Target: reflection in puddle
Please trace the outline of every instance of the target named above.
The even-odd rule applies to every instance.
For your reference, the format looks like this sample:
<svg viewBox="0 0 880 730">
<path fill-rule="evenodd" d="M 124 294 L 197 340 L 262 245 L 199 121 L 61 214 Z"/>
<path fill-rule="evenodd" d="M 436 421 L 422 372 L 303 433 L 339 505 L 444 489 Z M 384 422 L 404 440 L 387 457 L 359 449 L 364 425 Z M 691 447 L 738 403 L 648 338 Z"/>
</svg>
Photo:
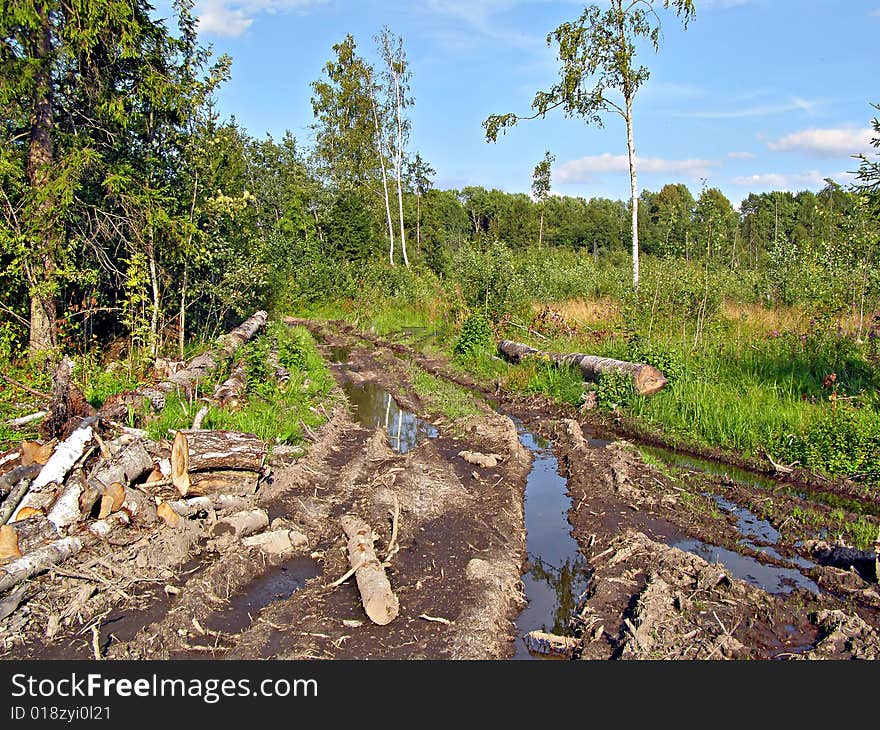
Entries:
<svg viewBox="0 0 880 730">
<path fill-rule="evenodd" d="M 586 588 L 585 566 L 576 542 L 571 536 L 567 514 L 572 504 L 567 494 L 566 480 L 558 474 L 558 463 L 548 442 L 525 430 L 520 422 L 514 418 L 521 443 L 532 452 L 534 459 L 527 480 L 525 495 L 525 524 L 527 532 L 527 550 L 530 569 L 522 578 L 528 603 L 516 620 L 520 639 L 517 643 L 514 659 L 545 658 L 529 653 L 522 638 L 528 631 L 539 630 L 562 635 L 566 634 L 568 621 L 575 608 L 576 601 Z"/>
<path fill-rule="evenodd" d="M 735 515 L 737 519 L 737 530 L 748 539 L 769 544 L 777 544 L 781 538 L 781 534 L 767 521 L 759 518 L 753 513 L 737 504 L 718 495 L 712 495 L 713 499 L 721 509 Z"/>
<path fill-rule="evenodd" d="M 721 564 L 733 577 L 747 582 L 771 594 L 788 594 L 798 588 L 804 588 L 816 594 L 820 592 L 815 582 L 802 575 L 798 570 L 765 565 L 755 559 L 721 547 L 708 544 L 696 539 L 688 539 L 672 543 L 671 546 L 699 556 L 711 563 Z"/>
<path fill-rule="evenodd" d="M 329 348 L 330 356 L 330 361 L 334 363 L 347 363 L 351 354 L 351 348 L 343 346 L 332 346 Z"/>
<path fill-rule="evenodd" d="M 679 453 L 655 446 L 640 445 L 639 449 L 649 456 L 670 466 L 684 468 L 718 476 L 726 477 L 739 483 L 765 489 L 773 489 L 778 485 L 771 479 L 731 465 L 702 459 L 698 457 Z"/>
<path fill-rule="evenodd" d="M 367 382 L 358 384 L 347 381 L 341 385 L 353 407 L 356 421 L 362 425 L 372 428 L 380 426 L 386 429 L 390 448 L 405 454 L 426 438 L 436 438 L 439 432 L 433 425 L 411 413 L 400 408 L 390 394 L 375 383 Z"/>
</svg>

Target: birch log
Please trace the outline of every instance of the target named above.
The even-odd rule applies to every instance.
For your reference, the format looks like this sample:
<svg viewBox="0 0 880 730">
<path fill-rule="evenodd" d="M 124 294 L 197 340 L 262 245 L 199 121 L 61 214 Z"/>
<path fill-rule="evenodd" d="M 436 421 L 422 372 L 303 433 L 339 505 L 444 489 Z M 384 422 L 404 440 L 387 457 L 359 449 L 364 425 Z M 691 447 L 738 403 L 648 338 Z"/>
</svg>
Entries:
<svg viewBox="0 0 880 730">
<path fill-rule="evenodd" d="M 87 446 L 93 439 L 92 418 L 87 420 L 66 439 L 58 445 L 54 452 L 32 483 L 29 490 L 19 504 L 12 516 L 13 522 L 23 508 L 46 509 L 50 507 L 56 491 L 56 485 L 62 484 L 67 474 L 83 454 Z"/>
<path fill-rule="evenodd" d="M 376 555 L 374 545 L 375 538 L 371 528 L 359 517 L 352 515 L 344 515 L 341 519 L 341 525 L 348 539 L 347 546 L 351 568 L 356 570 L 355 575 L 363 606 L 369 618 L 378 625 L 386 625 L 396 618 L 399 612 L 399 602 L 391 587 L 383 566 Z"/>
<path fill-rule="evenodd" d="M 153 468 L 153 459 L 146 450 L 142 441 L 136 440 L 117 450 L 113 442 L 109 445 L 116 454 L 108 460 L 102 460 L 94 469 L 88 479 L 88 484 L 98 489 L 101 493 L 114 483 L 119 483 L 126 486 L 138 479 Z"/>
<path fill-rule="evenodd" d="M 4 525 L 9 519 L 20 503 L 23 498 L 30 488 L 31 478 L 23 478 L 9 493 L 4 500 L 2 506 L 0 506 L 0 525 Z"/>
<path fill-rule="evenodd" d="M 238 406 L 239 402 L 247 387 L 247 377 L 244 361 L 239 361 L 234 366 L 228 378 L 221 384 L 215 387 L 211 400 L 223 407 L 229 407 L 234 408 Z"/>
<path fill-rule="evenodd" d="M 245 537 L 265 529 L 269 524 L 268 514 L 265 510 L 257 508 L 236 513 L 218 520 L 215 524 L 212 531 L 214 536 L 231 535 L 237 538 Z"/>
<path fill-rule="evenodd" d="M 56 565 L 79 553 L 84 547 L 84 541 L 77 537 L 69 537 L 60 539 L 21 557 L 0 568 L 0 592 L 6 591 L 19 583 Z"/>
<path fill-rule="evenodd" d="M 499 352 L 512 362 L 517 363 L 528 357 L 532 357 L 549 360 L 560 366 L 578 367 L 586 380 L 595 381 L 604 373 L 613 372 L 630 374 L 635 390 L 642 396 L 651 395 L 661 390 L 668 383 L 665 375 L 655 367 L 641 363 L 634 363 L 580 353 L 560 354 L 537 350 L 524 344 L 502 339 L 498 345 Z"/>
</svg>

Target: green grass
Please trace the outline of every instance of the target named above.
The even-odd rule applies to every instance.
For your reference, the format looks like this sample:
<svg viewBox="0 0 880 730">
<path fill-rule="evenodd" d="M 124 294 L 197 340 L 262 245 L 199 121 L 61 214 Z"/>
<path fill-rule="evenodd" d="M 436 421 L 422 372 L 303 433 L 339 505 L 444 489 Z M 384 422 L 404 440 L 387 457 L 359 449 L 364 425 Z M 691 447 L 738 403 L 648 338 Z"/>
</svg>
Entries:
<svg viewBox="0 0 880 730">
<path fill-rule="evenodd" d="M 254 434 L 271 444 L 291 443 L 295 444 L 304 442 L 305 427 L 314 428 L 327 420 L 327 397 L 335 382 L 319 352 L 310 333 L 303 327 L 290 328 L 273 322 L 267 332 L 241 348 L 238 355 L 245 360 L 248 379 L 246 399 L 239 410 L 229 410 L 211 406 L 203 424 L 203 428 L 239 431 Z M 146 426 L 151 438 L 167 438 L 170 430 L 190 427 L 196 411 L 202 406 L 201 402 L 188 403 L 178 398 L 170 398 L 158 418 Z M 288 369 L 291 378 L 281 385 L 265 362 L 267 354 L 273 347 L 278 349 L 280 362 Z"/>
<path fill-rule="evenodd" d="M 425 404 L 429 410 L 441 413 L 451 420 L 482 414 L 477 400 L 470 392 L 448 381 L 436 377 L 411 364 L 408 367 L 408 377 L 416 393 Z"/>
</svg>

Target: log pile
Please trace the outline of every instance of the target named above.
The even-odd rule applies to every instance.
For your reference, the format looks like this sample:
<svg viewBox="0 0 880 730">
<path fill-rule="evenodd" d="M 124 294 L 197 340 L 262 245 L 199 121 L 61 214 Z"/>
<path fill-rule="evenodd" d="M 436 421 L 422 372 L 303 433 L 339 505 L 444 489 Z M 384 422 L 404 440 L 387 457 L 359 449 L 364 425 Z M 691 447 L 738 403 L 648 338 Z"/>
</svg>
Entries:
<svg viewBox="0 0 880 730">
<path fill-rule="evenodd" d="M 218 539 L 240 541 L 249 548 L 280 552 L 304 549 L 306 539 L 297 532 L 270 526 L 267 512 L 256 508 L 259 487 L 266 474 L 267 445 L 255 434 L 198 429 L 177 431 L 172 443 L 150 441 L 145 432 L 121 426 L 102 410 L 87 417 L 73 416 L 55 420 L 54 437 L 43 442 L 26 442 L 0 456 L 0 594 L 95 545 L 125 543 L 124 531 L 179 530 L 187 520 L 206 520 L 202 533 Z M 260 312 L 217 342 L 215 350 L 199 362 L 212 368 L 223 358 L 231 357 L 237 348 L 265 324 L 265 313 Z M 61 415 L 62 389 L 70 390 L 70 362 L 65 362 L 57 371 L 52 413 Z M 171 374 L 167 379 L 183 386 L 201 377 L 191 365 Z M 150 392 L 169 392 L 162 382 Z M 138 390 L 147 398 L 147 387 Z"/>
<path fill-rule="evenodd" d="M 597 381 L 603 373 L 613 372 L 629 374 L 636 392 L 643 396 L 655 394 L 665 387 L 668 378 L 656 367 L 641 363 L 634 363 L 580 353 L 559 354 L 538 350 L 524 344 L 508 340 L 503 340 L 498 343 L 498 352 L 514 364 L 528 358 L 536 358 L 550 361 L 559 366 L 578 368 L 585 380 Z"/>
</svg>

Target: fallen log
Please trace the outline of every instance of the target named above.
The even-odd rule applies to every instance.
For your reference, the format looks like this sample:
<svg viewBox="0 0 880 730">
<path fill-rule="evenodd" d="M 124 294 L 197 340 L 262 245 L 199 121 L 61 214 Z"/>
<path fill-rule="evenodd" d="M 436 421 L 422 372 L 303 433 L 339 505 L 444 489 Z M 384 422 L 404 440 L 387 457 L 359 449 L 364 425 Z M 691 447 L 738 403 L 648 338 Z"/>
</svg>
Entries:
<svg viewBox="0 0 880 730">
<path fill-rule="evenodd" d="M 257 548 L 268 554 L 279 555 L 285 555 L 308 547 L 308 538 L 303 534 L 293 530 L 279 529 L 252 535 L 241 540 L 244 545 Z"/>
<path fill-rule="evenodd" d="M 280 363 L 279 353 L 277 349 L 271 349 L 267 356 L 267 363 L 272 370 L 275 378 L 278 383 L 283 385 L 285 383 L 290 380 L 290 373 L 286 367 Z"/>
<path fill-rule="evenodd" d="M 237 538 L 245 537 L 264 530 L 269 524 L 268 513 L 262 509 L 257 508 L 233 514 L 218 520 L 211 531 L 216 538 L 225 535 L 231 535 Z"/>
<path fill-rule="evenodd" d="M 215 387 L 211 400 L 222 407 L 233 408 L 237 407 L 241 398 L 247 387 L 247 378 L 245 364 L 242 360 L 235 364 L 232 370 L 229 377 L 221 384 Z"/>
<path fill-rule="evenodd" d="M 123 445 L 118 441 L 108 443 L 112 455 L 110 459 L 103 459 L 92 471 L 87 481 L 88 485 L 97 488 L 101 494 L 111 485 L 117 483 L 127 486 L 153 469 L 153 461 L 142 441 L 137 440 Z"/>
<path fill-rule="evenodd" d="M 14 521 L 22 510 L 26 508 L 31 508 L 45 511 L 50 507 L 56 491 L 53 485 L 61 485 L 68 473 L 82 456 L 88 444 L 92 441 L 93 435 L 92 424 L 95 418 L 88 419 L 57 447 L 52 455 L 34 480 L 10 519 Z"/>
<path fill-rule="evenodd" d="M 1 456 L 0 457 L 0 471 L 4 473 L 15 466 L 20 465 L 21 456 L 22 456 L 20 448 L 8 451 Z M 14 464 L 17 460 L 19 464 Z"/>
<path fill-rule="evenodd" d="M 668 382 L 664 374 L 653 366 L 641 363 L 634 363 L 580 353 L 560 354 L 537 350 L 526 345 L 508 340 L 503 340 L 498 343 L 498 352 L 512 362 L 517 363 L 528 357 L 550 360 L 559 366 L 578 367 L 586 380 L 597 381 L 603 373 L 613 372 L 629 374 L 636 392 L 644 396 L 651 395 L 661 390 Z"/>
<path fill-rule="evenodd" d="M 570 657 L 572 653 L 577 647 L 580 642 L 576 638 L 561 636 L 537 630 L 529 632 L 523 637 L 527 648 L 529 652 L 546 655 L 551 654 L 556 654 Z"/>
<path fill-rule="evenodd" d="M 24 479 L 33 480 L 39 474 L 43 467 L 41 464 L 31 464 L 27 465 L 21 465 L 16 467 L 0 477 L 0 496 L 4 496 L 8 494 Z"/>
<path fill-rule="evenodd" d="M 19 558 L 0 568 L 0 592 L 4 592 L 25 580 L 47 570 L 56 565 L 79 553 L 84 547 L 84 541 L 77 537 L 62 538 Z"/>
<path fill-rule="evenodd" d="M 378 625 L 386 625 L 396 618 L 399 612 L 399 602 L 391 587 L 383 565 L 376 555 L 374 545 L 375 538 L 371 528 L 361 519 L 354 515 L 344 515 L 340 520 L 343 530 L 348 538 L 347 548 L 351 567 L 354 571 L 364 610 L 370 619 Z"/>
<path fill-rule="evenodd" d="M 81 499 L 84 487 L 84 482 L 80 473 L 76 473 L 67 479 L 47 514 L 47 518 L 58 532 L 80 521 L 83 514 L 81 506 Z"/>
<path fill-rule="evenodd" d="M 109 397 L 100 411 L 101 417 L 111 421 L 125 421 L 130 410 L 142 413 L 148 408 L 159 412 L 165 405 L 167 395 L 180 390 L 187 394 L 191 394 L 197 384 L 211 373 L 222 362 L 232 357 L 239 346 L 249 339 L 266 324 L 267 316 L 266 311 L 259 311 L 229 333 L 218 338 L 213 349 L 194 357 L 185 367 L 172 373 L 164 380 L 154 385 L 145 385 L 128 392 Z"/>
<path fill-rule="evenodd" d="M 3 526 L 14 531 L 17 537 L 18 547 L 22 554 L 27 554 L 57 539 L 59 535 L 54 526 L 44 515 L 37 515 Z"/>
<path fill-rule="evenodd" d="M 108 537 L 114 528 L 127 523 L 128 515 L 123 512 L 112 516 L 105 520 L 99 520 L 87 526 L 80 534 L 59 539 L 30 552 L 0 568 L 0 593 L 5 591 L 30 578 L 54 567 L 81 552 L 84 548 Z"/>
<path fill-rule="evenodd" d="M 134 524 L 139 525 L 151 525 L 157 521 L 157 509 L 155 503 L 145 494 L 139 490 L 131 487 L 124 487 L 124 499 L 121 507 L 129 516 Z"/>
<path fill-rule="evenodd" d="M 257 435 L 225 431 L 180 430 L 175 436 L 171 452 L 171 481 L 182 497 L 191 494 L 202 494 L 219 490 L 209 484 L 211 480 L 194 478 L 194 474 L 199 472 L 236 471 L 256 473 L 262 470 L 267 451 L 265 444 Z"/>
<path fill-rule="evenodd" d="M 18 483 L 9 493 L 0 507 L 0 525 L 4 525 L 9 519 L 20 503 L 23 498 L 30 488 L 32 478 L 28 477 L 24 477 Z"/>
<path fill-rule="evenodd" d="M 12 428 L 20 428 L 36 421 L 40 420 L 49 415 L 49 410 L 43 410 L 27 415 L 5 421 L 6 425 Z"/>
</svg>

